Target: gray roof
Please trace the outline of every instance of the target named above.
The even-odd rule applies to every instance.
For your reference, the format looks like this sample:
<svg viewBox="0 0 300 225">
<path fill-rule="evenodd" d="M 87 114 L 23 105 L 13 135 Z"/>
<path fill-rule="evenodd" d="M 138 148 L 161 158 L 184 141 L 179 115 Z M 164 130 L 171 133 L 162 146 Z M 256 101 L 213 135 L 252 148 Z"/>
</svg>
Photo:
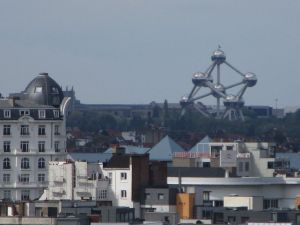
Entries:
<svg viewBox="0 0 300 225">
<path fill-rule="evenodd" d="M 145 154 L 149 149 L 150 148 L 146 148 L 137 146 L 120 146 L 124 148 L 125 148 L 125 153 L 128 154 Z M 109 148 L 104 152 L 107 153 L 111 153 L 113 152 L 112 149 L 113 148 Z"/>
<path fill-rule="evenodd" d="M 27 99 L 43 105 L 51 105 L 57 107 L 59 107 L 62 101 L 64 96 L 61 87 L 47 74 L 49 73 L 41 73 L 31 81 L 26 88 L 22 94 L 24 95 L 24 99 Z"/>
<path fill-rule="evenodd" d="M 173 153 L 178 152 L 182 152 L 185 150 L 180 146 L 173 140 L 168 136 L 165 136 L 163 139 L 152 148 L 148 151 L 150 160 L 170 161 L 172 161 Z"/>
<path fill-rule="evenodd" d="M 112 155 L 113 154 L 107 153 L 68 153 L 67 158 L 68 159 L 75 161 L 85 161 L 93 163 L 96 162 L 105 162 L 111 159 Z"/>
<path fill-rule="evenodd" d="M 0 108 L 10 109 L 13 108 L 54 108 L 52 109 L 56 108 L 52 106 L 39 104 L 33 101 L 27 100 L 15 100 L 7 98 L 3 98 L 5 99 L 0 99 Z M 14 101 L 14 104 L 11 102 Z"/>
<path fill-rule="evenodd" d="M 52 106 L 42 105 L 40 105 L 31 101 L 25 100 L 2 99 L 0 99 L 0 100 L 0 120 L 8 120 L 6 121 L 18 120 L 22 117 L 24 116 L 28 116 L 36 120 L 61 120 L 63 116 L 59 115 L 57 117 L 55 113 L 54 115 L 54 111 L 60 113 L 59 109 Z M 39 114 L 39 110 L 42 110 L 41 109 L 45 111 L 45 117 L 40 117 Z M 8 117 L 4 117 L 4 110 L 9 110 L 10 112 L 10 116 Z M 27 114 L 24 114 L 24 113 L 26 109 Z"/>
<path fill-rule="evenodd" d="M 207 135 L 205 137 L 190 149 L 189 152 L 201 152 L 201 153 L 205 152 L 209 152 L 209 143 L 210 143 L 212 139 Z"/>
</svg>

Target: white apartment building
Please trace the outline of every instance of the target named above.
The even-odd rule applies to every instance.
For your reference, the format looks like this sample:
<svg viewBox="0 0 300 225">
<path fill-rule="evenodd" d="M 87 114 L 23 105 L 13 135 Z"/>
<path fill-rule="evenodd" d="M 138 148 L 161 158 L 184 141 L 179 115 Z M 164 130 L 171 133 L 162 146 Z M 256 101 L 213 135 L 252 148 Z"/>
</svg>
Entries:
<svg viewBox="0 0 300 225">
<path fill-rule="evenodd" d="M 15 94 L 9 98 L 4 98 L 0 99 L 0 153 L 0 199 L 16 201 L 17 200 L 31 200 L 39 198 L 48 184 L 48 161 L 56 161 L 64 160 L 66 156 L 65 118 L 68 106 L 69 98 L 64 98 L 60 86 L 44 72 L 32 80 L 23 92 Z"/>
<path fill-rule="evenodd" d="M 39 200 L 76 200 L 87 199 L 100 201 L 108 205 L 135 208 L 135 214 L 138 218 L 140 215 L 140 188 L 147 185 L 149 181 L 148 168 L 148 155 L 114 155 L 108 162 L 102 163 L 92 163 L 77 161 L 49 162 L 49 186 L 43 195 Z"/>
<path fill-rule="evenodd" d="M 246 177 L 272 177 L 276 174 L 276 170 L 285 170 L 289 168 L 289 163 L 287 160 L 276 158 L 274 152 L 275 144 L 266 142 L 246 142 L 239 141 L 235 142 L 221 142 L 197 143 L 197 149 L 192 152 L 180 152 L 174 155 L 173 164 L 178 167 L 220 167 L 228 169 L 235 168 L 237 176 Z"/>
</svg>

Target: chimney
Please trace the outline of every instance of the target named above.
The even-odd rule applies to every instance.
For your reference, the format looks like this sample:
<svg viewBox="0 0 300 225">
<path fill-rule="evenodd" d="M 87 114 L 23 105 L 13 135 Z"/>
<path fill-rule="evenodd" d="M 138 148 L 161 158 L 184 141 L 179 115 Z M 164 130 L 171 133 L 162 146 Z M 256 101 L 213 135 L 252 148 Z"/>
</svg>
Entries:
<svg viewBox="0 0 300 225">
<path fill-rule="evenodd" d="M 18 98 L 14 96 L 12 96 L 12 97 L 7 100 L 9 100 L 9 104 L 13 107 L 17 106 L 16 105 L 16 101 Z"/>
<path fill-rule="evenodd" d="M 125 153 L 125 149 L 126 151 L 125 147 L 116 146 L 112 148 L 112 153 L 118 155 L 124 155 Z"/>
</svg>

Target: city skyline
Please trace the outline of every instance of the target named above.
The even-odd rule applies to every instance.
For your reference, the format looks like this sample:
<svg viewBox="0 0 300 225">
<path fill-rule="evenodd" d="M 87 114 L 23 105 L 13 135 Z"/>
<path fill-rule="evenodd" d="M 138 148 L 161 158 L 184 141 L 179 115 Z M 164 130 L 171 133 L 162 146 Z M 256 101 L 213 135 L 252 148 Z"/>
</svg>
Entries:
<svg viewBox="0 0 300 225">
<path fill-rule="evenodd" d="M 123 103 L 150 103 L 151 101 L 162 102 L 166 99 L 170 102 L 179 102 L 180 98 L 190 91 L 192 74 L 197 71 L 204 71 L 209 63 L 211 54 L 220 45 L 225 52 L 229 62 L 243 72 L 254 72 L 259 80 L 256 86 L 245 94 L 246 105 L 295 106 L 299 105 L 296 95 L 299 81 L 297 59 L 300 46 L 298 39 L 300 31 L 295 29 L 300 18 L 298 11 L 300 3 L 296 1 L 246 1 L 240 2 L 229 0 L 225 2 L 217 1 L 150 1 L 152 2 L 127 0 L 128 1 L 93 1 L 88 4 L 79 1 L 65 2 L 43 2 L 35 1 L 17 2 L 13 1 L 1 2 L 0 25 L 2 32 L 0 43 L 1 93 L 6 97 L 9 93 L 22 91 L 25 85 L 40 72 L 46 72 L 62 86 L 74 86 L 77 98 L 84 103 L 110 104 Z M 236 80 L 235 76 L 224 69 L 222 79 L 229 83 Z"/>
</svg>

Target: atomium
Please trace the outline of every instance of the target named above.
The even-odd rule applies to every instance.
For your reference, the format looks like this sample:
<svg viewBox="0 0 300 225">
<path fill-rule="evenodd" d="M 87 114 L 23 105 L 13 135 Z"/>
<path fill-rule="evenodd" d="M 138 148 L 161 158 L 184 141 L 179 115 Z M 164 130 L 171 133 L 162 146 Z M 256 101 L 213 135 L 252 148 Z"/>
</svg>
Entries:
<svg viewBox="0 0 300 225">
<path fill-rule="evenodd" d="M 243 96 L 247 88 L 255 86 L 257 82 L 257 78 L 255 74 L 250 72 L 246 73 L 241 72 L 229 63 L 226 59 L 226 54 L 221 50 L 219 45 L 219 48 L 213 52 L 212 57 L 211 55 L 212 64 L 207 68 L 205 72 L 197 72 L 193 74 L 192 79 L 193 87 L 189 94 L 190 95 L 185 96 L 180 100 L 180 104 L 182 108 L 182 115 L 185 113 L 186 109 L 192 106 L 203 115 L 207 117 L 213 117 L 221 119 L 238 120 L 244 121 L 244 117 L 242 111 L 244 104 Z M 241 81 L 226 86 L 221 83 L 221 65 L 226 65 L 237 74 L 242 77 Z M 208 107 L 199 101 L 203 99 L 208 97 L 212 97 L 216 99 L 216 105 L 215 110 L 208 110 Z M 230 89 L 235 88 L 240 88 L 236 94 L 228 93 Z M 203 89 L 208 90 L 203 95 L 198 93 Z M 216 68 L 216 80 L 213 76 L 213 72 Z M 221 110 L 221 102 L 222 100 L 225 110 Z"/>
</svg>

